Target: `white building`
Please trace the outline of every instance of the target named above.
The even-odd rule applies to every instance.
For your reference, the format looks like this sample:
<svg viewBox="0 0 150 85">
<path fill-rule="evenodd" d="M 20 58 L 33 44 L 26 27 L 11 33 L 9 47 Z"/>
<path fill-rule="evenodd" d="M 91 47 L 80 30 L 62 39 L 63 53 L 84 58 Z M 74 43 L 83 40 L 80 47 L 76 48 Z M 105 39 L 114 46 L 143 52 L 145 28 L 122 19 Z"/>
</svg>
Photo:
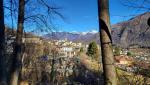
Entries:
<svg viewBox="0 0 150 85">
<path fill-rule="evenodd" d="M 73 48 L 72 47 L 64 46 L 66 47 L 61 47 L 60 49 L 60 53 L 63 58 L 63 56 L 66 57 L 73 57 L 75 54 L 75 52 Z"/>
</svg>

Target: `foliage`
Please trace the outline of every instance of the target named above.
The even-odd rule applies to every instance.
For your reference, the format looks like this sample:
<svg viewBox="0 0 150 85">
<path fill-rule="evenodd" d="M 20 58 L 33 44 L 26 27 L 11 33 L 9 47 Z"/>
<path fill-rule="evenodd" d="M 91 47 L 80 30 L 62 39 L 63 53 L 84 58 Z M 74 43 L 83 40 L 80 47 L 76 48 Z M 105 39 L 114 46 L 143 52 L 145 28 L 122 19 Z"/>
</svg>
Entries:
<svg viewBox="0 0 150 85">
<path fill-rule="evenodd" d="M 144 69 L 142 67 L 139 71 L 140 74 L 147 77 L 150 77 L 150 69 Z"/>
<path fill-rule="evenodd" d="M 126 84 L 131 85 L 148 85 L 146 84 L 150 82 L 150 78 L 145 76 L 133 73 L 124 71 L 118 68 L 115 70 L 117 71 L 118 79 L 118 85 L 128 85 Z"/>
<path fill-rule="evenodd" d="M 114 50 L 114 54 L 115 56 L 119 56 L 121 51 L 121 48 L 117 47 L 115 47 Z"/>
<path fill-rule="evenodd" d="M 132 53 L 131 52 L 127 52 L 127 56 L 132 56 Z"/>
<path fill-rule="evenodd" d="M 80 49 L 81 54 L 83 51 L 84 53 L 84 50 L 82 46 Z"/>
<path fill-rule="evenodd" d="M 99 56 L 99 52 L 96 42 L 91 42 L 89 45 L 87 53 L 87 55 L 97 60 L 98 60 L 100 55 Z"/>
</svg>

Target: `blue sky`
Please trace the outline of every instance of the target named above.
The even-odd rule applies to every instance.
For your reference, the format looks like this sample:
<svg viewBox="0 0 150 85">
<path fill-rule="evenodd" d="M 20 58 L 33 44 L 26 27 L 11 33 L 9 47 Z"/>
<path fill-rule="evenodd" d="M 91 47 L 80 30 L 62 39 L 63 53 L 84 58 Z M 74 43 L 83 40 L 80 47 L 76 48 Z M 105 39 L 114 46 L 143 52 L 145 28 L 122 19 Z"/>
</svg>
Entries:
<svg viewBox="0 0 150 85">
<path fill-rule="evenodd" d="M 65 19 L 63 20 L 60 18 L 54 18 L 53 21 L 55 28 L 56 26 L 57 31 L 74 32 L 93 32 L 98 31 L 98 13 L 97 4 L 97 0 L 51 0 L 51 3 L 56 6 L 62 8 L 59 10 L 62 15 L 63 15 Z M 137 9 L 130 8 L 122 5 L 121 3 L 124 2 L 126 2 L 126 0 L 109 0 L 110 10 L 110 18 L 111 24 L 115 24 L 119 22 L 124 21 L 129 19 L 134 16 L 128 16 L 131 15 L 135 15 L 140 14 L 145 12 L 145 10 Z M 11 20 L 6 18 L 8 17 L 6 15 L 5 22 L 9 25 L 11 24 Z M 134 1 L 138 1 L 137 5 L 141 5 L 143 0 L 136 0 Z M 25 27 L 26 31 L 29 31 L 33 29 L 31 29 L 27 27 Z M 38 12 L 43 12 L 39 10 Z M 15 23 L 15 28 L 16 26 L 16 21 Z M 128 17 L 123 17 L 123 16 L 127 16 Z M 30 26 L 32 26 L 31 23 Z M 33 28 L 35 27 L 30 27 Z M 6 10 L 5 12 L 7 12 Z"/>
<path fill-rule="evenodd" d="M 59 19 L 57 20 L 55 20 L 55 24 L 57 27 L 59 31 L 63 31 L 76 32 L 83 32 L 94 31 L 98 31 L 98 27 L 97 8 L 97 0 L 54 0 L 56 5 L 61 7 L 61 13 L 65 16 L 65 20 L 64 21 Z M 132 17 L 131 16 L 127 17 L 123 17 L 121 16 L 126 16 L 136 14 L 140 14 L 144 12 L 140 10 L 136 10 L 128 7 L 123 6 L 120 1 L 122 0 L 110 0 L 110 4 L 109 2 L 110 8 L 110 14 L 111 24 L 114 24 L 123 21 L 127 20 Z M 140 5 L 140 2 L 139 3 Z"/>
</svg>

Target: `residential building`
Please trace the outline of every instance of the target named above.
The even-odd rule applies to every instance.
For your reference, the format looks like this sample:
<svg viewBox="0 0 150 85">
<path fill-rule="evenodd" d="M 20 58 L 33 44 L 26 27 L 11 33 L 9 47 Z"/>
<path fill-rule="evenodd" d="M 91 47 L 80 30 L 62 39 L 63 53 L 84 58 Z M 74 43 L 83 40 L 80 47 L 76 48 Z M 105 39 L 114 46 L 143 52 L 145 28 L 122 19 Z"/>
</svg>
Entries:
<svg viewBox="0 0 150 85">
<path fill-rule="evenodd" d="M 116 64 L 129 65 L 130 65 L 134 62 L 132 58 L 127 56 L 115 56 L 115 58 Z"/>
</svg>

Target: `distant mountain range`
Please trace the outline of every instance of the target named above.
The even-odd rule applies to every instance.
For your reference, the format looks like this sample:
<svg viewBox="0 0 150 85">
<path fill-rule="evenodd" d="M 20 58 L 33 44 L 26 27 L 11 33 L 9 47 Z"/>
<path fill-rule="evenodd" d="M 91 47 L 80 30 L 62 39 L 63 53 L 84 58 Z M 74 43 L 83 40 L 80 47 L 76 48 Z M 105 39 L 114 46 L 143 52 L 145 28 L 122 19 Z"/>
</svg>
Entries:
<svg viewBox="0 0 150 85">
<path fill-rule="evenodd" d="M 142 14 L 132 18 L 127 21 L 122 22 L 115 24 L 111 26 L 112 30 L 112 34 L 113 44 L 116 45 L 123 47 L 137 46 L 144 47 L 150 47 L 150 28 L 147 24 L 148 17 L 149 19 L 150 17 L 150 13 L 148 12 L 143 14 Z M 44 38 L 51 39 L 58 39 L 56 40 L 68 39 L 70 41 L 86 43 L 87 44 L 91 42 L 92 41 L 97 41 L 95 42 L 100 43 L 99 38 L 99 33 L 94 33 L 90 32 L 84 33 L 77 33 L 61 32 L 52 32 L 54 33 L 47 34 L 43 36 Z"/>
<path fill-rule="evenodd" d="M 62 40 L 66 39 L 70 41 L 77 42 L 81 42 L 87 44 L 88 44 L 93 41 L 95 41 L 99 43 L 100 41 L 99 42 L 99 37 L 98 33 L 89 33 L 91 32 L 87 33 L 76 33 L 62 32 L 52 32 L 54 33 L 44 35 L 44 39 L 45 38 L 52 40 Z"/>
</svg>

